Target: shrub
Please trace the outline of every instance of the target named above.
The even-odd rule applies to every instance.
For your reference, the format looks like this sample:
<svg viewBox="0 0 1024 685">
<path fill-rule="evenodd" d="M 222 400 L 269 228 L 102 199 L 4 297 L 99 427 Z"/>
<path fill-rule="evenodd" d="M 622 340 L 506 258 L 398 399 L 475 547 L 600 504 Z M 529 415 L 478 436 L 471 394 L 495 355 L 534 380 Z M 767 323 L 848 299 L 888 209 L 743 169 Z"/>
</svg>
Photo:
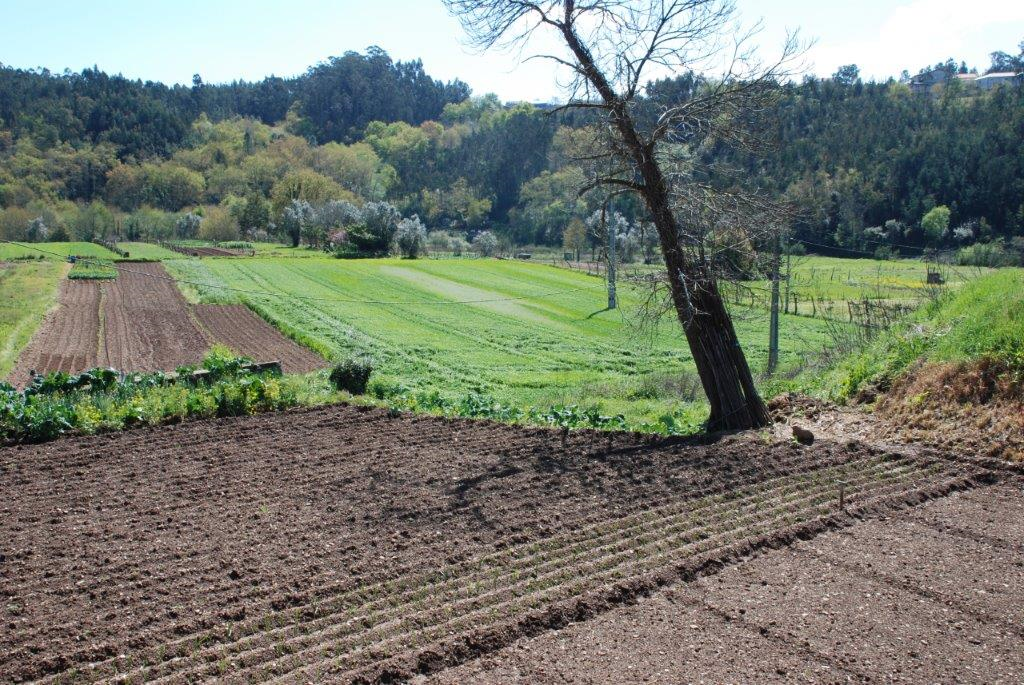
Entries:
<svg viewBox="0 0 1024 685">
<path fill-rule="evenodd" d="M 899 258 L 899 253 L 892 247 L 884 245 L 876 248 L 874 255 L 875 259 L 882 261 L 895 260 Z"/>
<path fill-rule="evenodd" d="M 395 236 L 396 243 L 402 256 L 411 259 L 415 259 L 424 251 L 426 244 L 426 231 L 417 214 L 410 218 L 404 219 L 399 222 Z"/>
<path fill-rule="evenodd" d="M 921 220 L 921 227 L 926 237 L 933 242 L 939 242 L 945 237 L 948 231 L 949 227 L 951 211 L 948 207 L 939 205 L 933 208 L 924 215 Z"/>
<path fill-rule="evenodd" d="M 354 225 L 349 231 L 348 238 L 358 251 L 375 255 L 383 255 L 388 253 L 391 248 L 401 216 L 395 207 L 386 202 L 369 202 L 362 209 L 362 224 Z"/>
<path fill-rule="evenodd" d="M 431 231 L 427 237 L 427 245 L 432 252 L 449 252 L 451 245 L 451 237 L 446 231 Z"/>
<path fill-rule="evenodd" d="M 365 393 L 370 376 L 373 370 L 372 361 L 366 357 L 352 357 L 334 366 L 329 377 L 332 384 L 336 389 L 347 391 L 354 395 L 361 395 Z"/>
<path fill-rule="evenodd" d="M 483 257 L 488 257 L 492 256 L 497 252 L 498 246 L 498 241 L 496 236 L 490 231 L 483 231 L 475 236 L 472 243 L 474 249 Z"/>
<path fill-rule="evenodd" d="M 1009 249 L 1000 241 L 993 241 L 988 243 L 978 243 L 959 249 L 956 254 L 956 262 L 961 266 L 993 267 L 994 268 L 1021 265 L 1020 255 Z"/>
<path fill-rule="evenodd" d="M 241 234 L 237 219 L 226 209 L 222 207 L 211 207 L 206 211 L 198 230 L 198 237 L 203 240 L 215 242 L 225 242 L 238 240 Z"/>
</svg>

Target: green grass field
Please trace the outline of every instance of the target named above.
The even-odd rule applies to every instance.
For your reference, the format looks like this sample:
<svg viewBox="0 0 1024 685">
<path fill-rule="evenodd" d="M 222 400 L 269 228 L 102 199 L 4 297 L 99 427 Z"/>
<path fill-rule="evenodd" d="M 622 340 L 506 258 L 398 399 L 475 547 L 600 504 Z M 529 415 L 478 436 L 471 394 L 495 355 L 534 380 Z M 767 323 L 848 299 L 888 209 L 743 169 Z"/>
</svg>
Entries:
<svg viewBox="0 0 1024 685">
<path fill-rule="evenodd" d="M 837 360 L 836 364 L 822 371 L 802 374 L 793 380 L 788 388 L 784 384 L 778 389 L 795 389 L 838 400 L 846 400 L 868 384 L 887 385 L 919 361 L 960 362 L 989 358 L 1005 363 L 1020 377 L 1024 377 L 1024 269 L 1008 268 L 984 274 L 956 289 L 948 290 L 927 303 L 898 325 L 878 336 L 863 348 Z"/>
<path fill-rule="evenodd" d="M 67 276 L 68 279 L 75 280 L 106 280 L 115 279 L 118 273 L 112 261 L 103 259 L 92 259 L 78 260 L 72 267 Z"/>
<path fill-rule="evenodd" d="M 17 262 L 0 264 L 0 352 L 0 379 L 7 378 L 20 352 L 27 344 L 46 313 L 56 300 L 58 282 L 67 267 L 56 261 L 44 260 L 36 262 Z"/>
<path fill-rule="evenodd" d="M 886 261 L 815 256 L 793 257 L 791 265 L 792 273 L 790 285 L 794 291 L 805 296 L 840 301 L 862 299 L 889 299 L 912 298 L 921 294 L 927 287 L 926 279 L 928 264 L 921 260 L 909 259 Z M 967 267 L 956 267 L 945 265 L 937 267 L 947 286 L 954 288 L 990 270 Z"/>
<path fill-rule="evenodd" d="M 157 244 L 141 242 L 118 242 L 117 247 L 129 253 L 129 258 L 136 259 L 151 259 L 155 260 L 172 259 L 179 259 L 184 256 Z"/>
<path fill-rule="evenodd" d="M 451 402 L 477 395 L 506 407 L 546 409 L 560 405 L 574 405 L 626 416 L 632 426 L 655 422 L 668 413 L 686 426 L 697 423 L 705 411 L 689 354 L 677 322 L 670 316 L 652 331 L 636 326 L 638 294 L 620 284 L 621 309 L 607 312 L 603 280 L 538 262 L 480 259 L 336 260 L 316 251 L 268 243 L 256 244 L 255 258 L 187 258 L 150 243 L 122 243 L 132 256 L 164 259 L 170 272 L 183 281 L 181 288 L 192 301 L 246 303 L 285 332 L 335 360 L 366 353 L 376 360 L 374 390 L 387 399 L 439 395 Z M 925 302 L 925 263 L 913 260 L 884 262 L 803 256 L 793 261 L 793 292 L 841 301 L 875 297 Z M 53 255 L 43 260 L 3 264 L 0 369 L 5 375 L 55 297 L 57 281 L 66 270 Z M 825 322 L 812 318 L 802 305 L 801 316 L 781 317 L 781 370 L 796 369 L 831 343 Z M 737 328 L 754 371 L 762 371 L 767 354 L 767 310 L 759 306 L 732 306 Z M 38 247 L 60 254 L 82 254 L 111 258 L 106 248 L 89 243 L 41 243 Z M 945 271 L 950 297 L 986 274 L 983 269 Z M 0 259 L 33 254 L 29 249 L 0 243 Z M 785 374 L 766 386 L 765 391 L 786 389 Z M 819 380 L 837 388 L 834 378 Z"/>
<path fill-rule="evenodd" d="M 607 312 L 603 281 L 571 271 L 525 262 L 490 260 L 363 260 L 255 258 L 165 261 L 174 276 L 188 281 L 284 295 L 278 297 L 183 284 L 187 296 L 209 302 L 245 302 L 286 332 L 336 359 L 367 353 L 377 361 L 376 382 L 390 394 L 433 392 L 455 398 L 477 392 L 507 406 L 547 408 L 553 405 L 597 406 L 606 414 L 624 414 L 631 422 L 656 421 L 665 413 L 690 418 L 704 406 L 679 400 L 680 390 L 685 396 L 693 366 L 678 323 L 669 317 L 654 331 L 640 332 L 629 321 L 637 312 L 637 296 L 623 287 L 621 309 Z M 821 323 L 804 317 L 785 317 L 782 364 L 795 364 L 802 352 L 820 349 L 825 340 Z M 767 355 L 767 318 L 763 312 L 738 310 L 737 325 L 753 368 L 762 369 Z"/>
<path fill-rule="evenodd" d="M 40 243 L 24 243 L 25 247 L 8 243 L 0 243 L 0 260 L 6 260 L 30 258 L 38 258 L 59 260 L 64 259 L 71 255 L 76 255 L 112 259 L 116 259 L 117 255 L 108 250 L 103 246 L 87 242 L 42 242 Z"/>
</svg>

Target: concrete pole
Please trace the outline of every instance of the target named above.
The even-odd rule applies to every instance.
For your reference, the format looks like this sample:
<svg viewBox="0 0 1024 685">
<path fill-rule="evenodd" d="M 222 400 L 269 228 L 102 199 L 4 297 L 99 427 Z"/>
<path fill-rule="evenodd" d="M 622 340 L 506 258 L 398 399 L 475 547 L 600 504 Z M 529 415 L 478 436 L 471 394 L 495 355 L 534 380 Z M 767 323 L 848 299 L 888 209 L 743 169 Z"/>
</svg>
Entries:
<svg viewBox="0 0 1024 685">
<path fill-rule="evenodd" d="M 608 294 L 608 310 L 616 309 L 617 305 L 616 288 L 616 238 L 614 228 L 606 225 L 606 231 L 608 238 L 607 252 L 608 256 L 608 268 L 607 272 Z"/>
</svg>

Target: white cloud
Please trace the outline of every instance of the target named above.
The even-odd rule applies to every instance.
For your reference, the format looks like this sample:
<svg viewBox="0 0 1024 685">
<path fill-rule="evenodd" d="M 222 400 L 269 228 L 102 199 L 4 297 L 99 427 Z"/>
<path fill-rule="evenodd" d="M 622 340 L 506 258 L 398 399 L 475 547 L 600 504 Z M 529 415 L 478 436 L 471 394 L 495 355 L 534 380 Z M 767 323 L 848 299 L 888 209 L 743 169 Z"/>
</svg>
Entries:
<svg viewBox="0 0 1024 685">
<path fill-rule="evenodd" d="M 856 63 L 860 68 L 862 77 L 882 79 L 897 75 L 902 68 L 913 71 L 924 66 L 942 61 L 949 57 L 967 60 L 970 66 L 986 67 L 988 53 L 998 49 L 1011 50 L 1024 35 L 1024 2 L 1009 2 L 1005 0 L 976 0 L 966 3 L 955 0 L 914 0 L 893 8 L 875 34 L 847 41 L 822 42 L 814 46 L 809 55 L 813 72 L 819 75 L 828 75 L 844 64 Z M 995 29 L 1007 29 L 999 32 L 1018 36 L 1011 44 L 994 43 Z"/>
</svg>

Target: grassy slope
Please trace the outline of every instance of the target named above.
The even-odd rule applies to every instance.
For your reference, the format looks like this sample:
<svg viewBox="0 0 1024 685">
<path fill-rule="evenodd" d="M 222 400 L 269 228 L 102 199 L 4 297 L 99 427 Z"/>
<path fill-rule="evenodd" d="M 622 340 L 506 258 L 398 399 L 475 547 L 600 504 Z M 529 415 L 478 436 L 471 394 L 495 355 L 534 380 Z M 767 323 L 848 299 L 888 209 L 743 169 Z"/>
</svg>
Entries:
<svg viewBox="0 0 1024 685">
<path fill-rule="evenodd" d="M 44 242 L 42 243 L 24 243 L 33 247 L 24 247 L 7 243 L 0 243 L 0 260 L 16 259 L 25 257 L 51 259 L 65 258 L 70 255 L 77 255 L 114 259 L 118 256 L 100 245 L 86 242 Z"/>
<path fill-rule="evenodd" d="M 1012 367 L 1024 370 L 1024 269 L 1005 269 L 984 274 L 955 290 L 948 291 L 924 307 L 907 323 L 878 338 L 866 349 L 841 360 L 828 370 L 805 375 L 794 380 L 792 388 L 836 399 L 847 399 L 864 386 L 874 383 L 886 385 L 920 358 L 929 361 L 967 361 L 988 357 L 1008 362 Z"/>
<path fill-rule="evenodd" d="M 237 294 L 215 288 L 193 287 L 192 296 L 208 301 L 233 302 L 242 298 L 281 328 L 338 358 L 355 353 L 370 353 L 378 362 L 378 379 L 419 391 L 435 390 L 452 398 L 479 391 L 507 405 L 545 407 L 556 404 L 598 405 L 605 413 L 622 413 L 632 420 L 656 420 L 666 412 L 691 418 L 703 409 L 679 402 L 663 381 L 693 369 L 677 323 L 669 318 L 653 334 L 641 335 L 623 318 L 636 314 L 637 298 L 624 287 L 620 311 L 602 311 L 607 301 L 601 281 L 578 273 L 537 264 L 494 260 L 361 260 L 256 258 L 187 260 L 165 262 L 177 277 L 201 282 L 315 298 L 400 302 L 404 304 L 302 300 Z M 783 345 L 783 363 L 794 363 L 799 352 L 818 348 L 823 342 L 821 323 L 801 317 L 787 317 L 783 324 L 790 333 Z M 762 312 L 742 312 L 737 325 L 752 364 L 758 369 L 766 356 L 767 318 Z M 519 297 L 523 300 L 453 304 L 464 300 L 500 300 Z"/>
<path fill-rule="evenodd" d="M 27 344 L 46 313 L 56 300 L 58 282 L 67 267 L 55 261 L 41 261 L 39 262 L 11 263 L 0 265 L 0 292 L 2 296 L 0 303 L 0 379 L 6 378 L 20 353 Z"/>
</svg>

